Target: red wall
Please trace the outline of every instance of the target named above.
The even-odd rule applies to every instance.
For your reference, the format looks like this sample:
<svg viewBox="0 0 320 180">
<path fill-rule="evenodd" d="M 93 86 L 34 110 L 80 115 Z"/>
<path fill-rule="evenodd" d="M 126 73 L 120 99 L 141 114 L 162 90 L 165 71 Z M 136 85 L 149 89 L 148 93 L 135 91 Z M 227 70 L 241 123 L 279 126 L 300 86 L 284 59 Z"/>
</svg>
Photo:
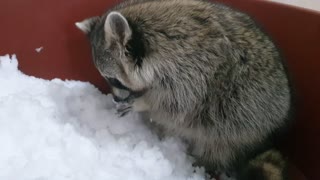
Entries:
<svg viewBox="0 0 320 180">
<path fill-rule="evenodd" d="M 107 86 L 94 67 L 91 60 L 90 47 L 88 42 L 84 35 L 75 27 L 74 23 L 92 15 L 98 15 L 102 13 L 116 1 L 82 0 L 54 0 L 50 1 L 38 0 L 0 0 L 0 55 L 16 53 L 19 61 L 20 68 L 24 73 L 48 79 L 56 78 L 69 79 L 75 79 L 92 82 L 106 92 Z M 34 49 L 42 46 L 45 48 L 38 54 Z"/>
</svg>

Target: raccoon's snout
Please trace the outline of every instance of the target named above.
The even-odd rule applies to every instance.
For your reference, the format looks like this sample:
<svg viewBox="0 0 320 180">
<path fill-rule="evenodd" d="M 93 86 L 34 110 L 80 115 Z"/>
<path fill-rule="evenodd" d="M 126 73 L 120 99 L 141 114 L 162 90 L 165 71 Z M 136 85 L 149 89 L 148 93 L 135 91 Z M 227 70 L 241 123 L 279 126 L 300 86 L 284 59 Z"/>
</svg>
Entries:
<svg viewBox="0 0 320 180">
<path fill-rule="evenodd" d="M 112 87 L 113 100 L 118 103 L 123 102 L 127 102 L 131 94 L 131 92 L 126 90 L 115 88 L 117 87 Z"/>
<path fill-rule="evenodd" d="M 127 98 L 124 99 L 117 96 L 113 95 L 113 102 L 117 103 L 121 103 L 126 102 L 126 100 Z"/>
<path fill-rule="evenodd" d="M 106 78 L 112 89 L 113 101 L 116 103 L 132 103 L 133 100 L 140 97 L 145 94 L 146 90 L 134 91 L 129 88 L 125 86 L 118 80 L 114 78 Z"/>
<path fill-rule="evenodd" d="M 146 90 L 138 91 L 129 91 L 121 89 L 120 89 L 113 87 L 112 89 L 113 101 L 116 103 L 131 103 L 135 100 L 134 99 L 138 98 L 142 96 L 146 93 Z"/>
<path fill-rule="evenodd" d="M 128 91 L 131 91 L 128 87 L 124 86 L 120 81 L 114 78 L 106 78 L 111 86 L 115 87 L 116 88 Z"/>
</svg>

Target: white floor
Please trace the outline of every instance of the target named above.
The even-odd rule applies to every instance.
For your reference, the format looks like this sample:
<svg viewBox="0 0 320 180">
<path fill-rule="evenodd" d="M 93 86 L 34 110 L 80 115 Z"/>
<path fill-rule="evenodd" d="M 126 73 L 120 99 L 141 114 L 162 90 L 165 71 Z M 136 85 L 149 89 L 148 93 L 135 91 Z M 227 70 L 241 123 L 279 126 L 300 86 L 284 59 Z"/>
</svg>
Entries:
<svg viewBox="0 0 320 180">
<path fill-rule="evenodd" d="M 320 0 L 269 0 L 272 1 L 288 4 L 301 7 L 314 10 L 320 11 Z"/>
</svg>

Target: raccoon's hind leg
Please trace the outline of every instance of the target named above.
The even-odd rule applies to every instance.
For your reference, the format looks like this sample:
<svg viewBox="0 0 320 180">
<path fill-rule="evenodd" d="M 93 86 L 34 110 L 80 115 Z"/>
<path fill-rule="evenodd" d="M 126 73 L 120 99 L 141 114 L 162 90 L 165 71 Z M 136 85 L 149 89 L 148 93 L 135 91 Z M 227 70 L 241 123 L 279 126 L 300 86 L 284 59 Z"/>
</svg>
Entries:
<svg viewBox="0 0 320 180">
<path fill-rule="evenodd" d="M 245 167 L 241 167 L 239 173 L 237 177 L 237 180 L 288 180 L 287 173 L 288 164 L 286 160 L 280 152 L 274 149 L 272 149 L 260 154 L 256 157 L 248 162 L 248 163 Z"/>
</svg>

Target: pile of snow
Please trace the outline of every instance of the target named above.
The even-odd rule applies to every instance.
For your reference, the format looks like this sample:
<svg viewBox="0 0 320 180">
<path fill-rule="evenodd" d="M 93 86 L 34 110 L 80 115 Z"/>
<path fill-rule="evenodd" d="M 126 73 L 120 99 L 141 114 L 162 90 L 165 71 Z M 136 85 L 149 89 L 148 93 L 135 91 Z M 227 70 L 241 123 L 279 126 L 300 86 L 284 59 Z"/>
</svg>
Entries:
<svg viewBox="0 0 320 180">
<path fill-rule="evenodd" d="M 204 170 L 192 167 L 192 159 L 186 155 L 186 147 L 177 139 L 169 138 L 160 141 L 139 119 L 135 113 L 122 118 L 117 118 L 110 96 L 104 95 L 89 83 L 73 81 L 64 81 L 57 79 L 49 81 L 25 75 L 18 70 L 18 62 L 15 56 L 5 56 L 0 56 L 0 118 L 0 180 L 158 180 L 197 180 L 204 179 Z"/>
</svg>

